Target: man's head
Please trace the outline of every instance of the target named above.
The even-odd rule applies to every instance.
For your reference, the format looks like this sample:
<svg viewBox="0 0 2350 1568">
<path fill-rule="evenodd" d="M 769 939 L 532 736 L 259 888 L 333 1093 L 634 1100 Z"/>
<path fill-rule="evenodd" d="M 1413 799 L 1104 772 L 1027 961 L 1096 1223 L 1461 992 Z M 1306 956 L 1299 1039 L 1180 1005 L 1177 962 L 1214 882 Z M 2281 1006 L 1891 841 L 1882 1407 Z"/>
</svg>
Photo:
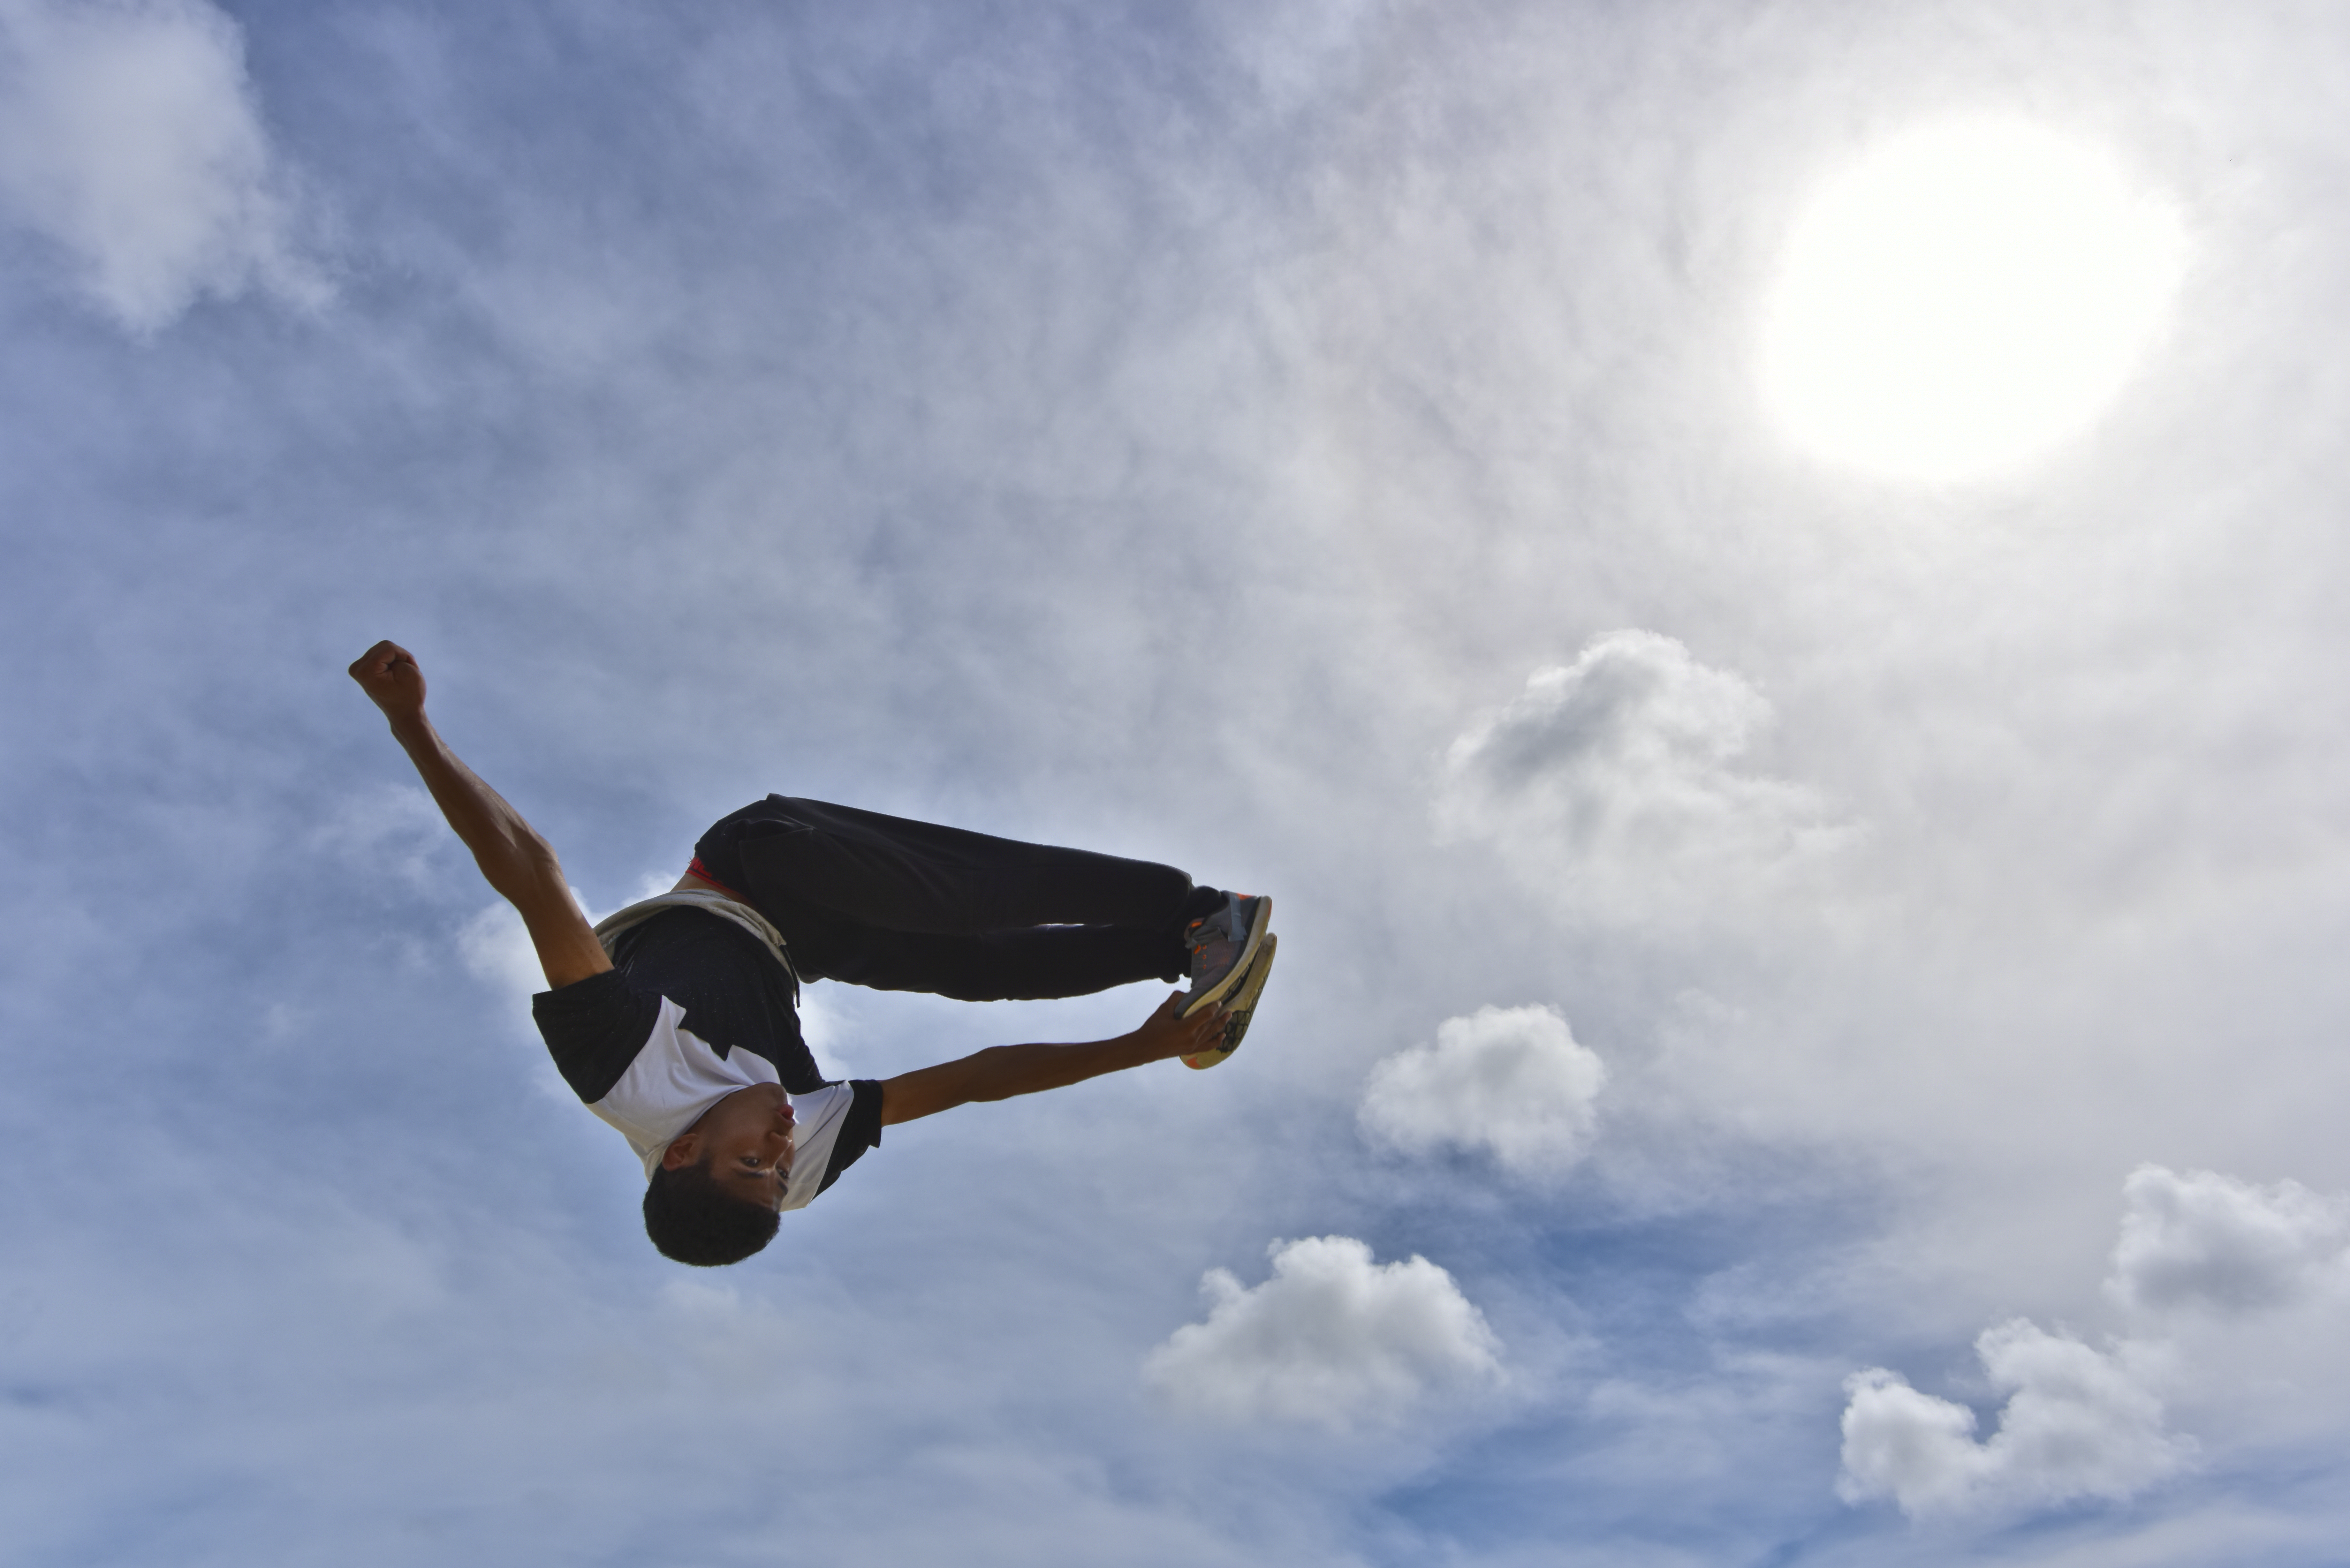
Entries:
<svg viewBox="0 0 2350 1568">
<path fill-rule="evenodd" d="M 740 1090 L 717 1103 L 669 1147 L 646 1191 L 643 1207 L 647 1232 L 658 1250 L 674 1261 L 696 1266 L 718 1266 L 739 1262 L 762 1249 L 778 1229 L 778 1211 L 789 1177 L 793 1150 L 793 1110 L 782 1088 L 765 1084 Z"/>
</svg>

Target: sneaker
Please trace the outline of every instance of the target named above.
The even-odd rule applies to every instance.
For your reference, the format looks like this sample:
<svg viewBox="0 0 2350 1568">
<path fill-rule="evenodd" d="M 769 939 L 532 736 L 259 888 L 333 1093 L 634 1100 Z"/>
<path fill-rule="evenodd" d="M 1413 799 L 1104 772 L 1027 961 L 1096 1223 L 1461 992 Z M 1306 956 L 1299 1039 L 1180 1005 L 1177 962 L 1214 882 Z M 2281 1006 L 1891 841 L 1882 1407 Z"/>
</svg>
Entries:
<svg viewBox="0 0 2350 1568">
<path fill-rule="evenodd" d="M 1212 1049 L 1180 1058 L 1186 1066 L 1201 1071 L 1220 1064 L 1235 1052 L 1246 1032 L 1277 952 L 1277 935 L 1267 932 L 1257 955 L 1239 987 L 1231 993 L 1224 1004 L 1226 1022 L 1220 1045 Z"/>
<path fill-rule="evenodd" d="M 1227 894 L 1225 907 L 1188 925 L 1182 937 L 1191 955 L 1191 990 L 1178 1016 L 1189 1017 L 1205 1006 L 1222 999 L 1239 983 L 1269 927 L 1271 898 Z"/>
</svg>

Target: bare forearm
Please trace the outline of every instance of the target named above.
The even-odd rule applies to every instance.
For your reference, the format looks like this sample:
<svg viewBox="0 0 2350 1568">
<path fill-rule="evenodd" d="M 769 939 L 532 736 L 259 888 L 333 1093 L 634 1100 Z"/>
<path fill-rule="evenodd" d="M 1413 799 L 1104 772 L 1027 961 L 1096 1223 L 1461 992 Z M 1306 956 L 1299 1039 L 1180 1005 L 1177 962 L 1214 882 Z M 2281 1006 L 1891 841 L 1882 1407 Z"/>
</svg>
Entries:
<svg viewBox="0 0 2350 1568">
<path fill-rule="evenodd" d="M 1097 1076 L 1139 1066 L 1153 1059 L 1138 1037 L 1130 1034 L 1107 1041 L 1078 1044 L 1029 1044 L 991 1047 L 944 1067 L 960 1071 L 962 1099 L 971 1102 L 994 1101 L 1068 1085 Z"/>
<path fill-rule="evenodd" d="M 609 970 L 611 961 L 571 895 L 554 849 L 515 810 L 449 750 L 425 715 L 426 681 L 412 654 L 389 639 L 379 641 L 350 666 L 348 672 L 381 711 L 452 828 L 473 854 L 487 882 L 519 911 L 550 984 L 557 989 Z"/>
<path fill-rule="evenodd" d="M 1056 1088 L 1204 1048 L 1222 1027 L 1221 1009 L 1205 1010 L 1188 1020 L 1176 1017 L 1181 995 L 1171 995 L 1138 1031 L 1110 1040 L 1077 1044 L 1024 1044 L 993 1047 L 960 1059 L 885 1080 L 881 1120 L 887 1125 L 911 1120 L 966 1103 L 997 1100 Z"/>
<path fill-rule="evenodd" d="M 421 711 L 392 721 L 391 732 L 409 756 L 452 830 L 473 854 L 485 878 L 497 892 L 520 906 L 551 872 L 560 877 L 555 851 L 521 815 L 449 749 Z"/>
</svg>

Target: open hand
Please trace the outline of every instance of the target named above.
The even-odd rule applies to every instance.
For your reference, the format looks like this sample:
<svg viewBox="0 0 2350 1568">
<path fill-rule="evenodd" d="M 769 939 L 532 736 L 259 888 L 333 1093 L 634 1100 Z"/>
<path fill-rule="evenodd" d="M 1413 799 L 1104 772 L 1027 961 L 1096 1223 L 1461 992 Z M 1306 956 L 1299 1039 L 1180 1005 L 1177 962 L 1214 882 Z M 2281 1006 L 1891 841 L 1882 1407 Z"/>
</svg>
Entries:
<svg viewBox="0 0 2350 1568">
<path fill-rule="evenodd" d="M 421 715 L 426 693 L 425 680 L 412 653 L 388 639 L 380 641 L 348 667 L 348 674 L 389 717 L 396 722 Z"/>
</svg>

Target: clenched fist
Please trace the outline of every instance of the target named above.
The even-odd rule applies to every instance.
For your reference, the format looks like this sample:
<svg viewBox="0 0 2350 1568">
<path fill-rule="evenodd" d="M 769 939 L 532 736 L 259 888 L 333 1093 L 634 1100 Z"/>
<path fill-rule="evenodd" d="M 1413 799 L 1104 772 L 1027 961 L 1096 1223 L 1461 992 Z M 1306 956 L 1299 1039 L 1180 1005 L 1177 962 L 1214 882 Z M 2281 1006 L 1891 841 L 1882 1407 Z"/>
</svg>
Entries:
<svg viewBox="0 0 2350 1568">
<path fill-rule="evenodd" d="M 388 639 L 380 641 L 348 667 L 348 674 L 393 722 L 421 716 L 426 694 L 426 682 L 412 653 Z"/>
</svg>

